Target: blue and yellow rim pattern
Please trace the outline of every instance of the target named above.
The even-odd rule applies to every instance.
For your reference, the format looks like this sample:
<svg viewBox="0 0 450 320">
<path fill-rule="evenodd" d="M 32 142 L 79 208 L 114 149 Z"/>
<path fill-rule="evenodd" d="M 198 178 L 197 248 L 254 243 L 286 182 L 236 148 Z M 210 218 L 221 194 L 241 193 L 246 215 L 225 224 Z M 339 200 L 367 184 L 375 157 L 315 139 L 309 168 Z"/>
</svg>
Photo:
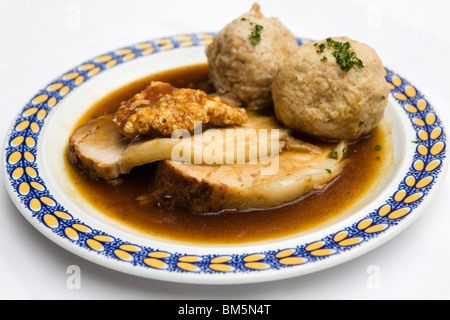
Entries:
<svg viewBox="0 0 450 320">
<path fill-rule="evenodd" d="M 71 214 L 52 195 L 47 188 L 44 180 L 40 176 L 37 160 L 37 146 L 41 130 L 49 114 L 75 88 L 86 83 L 89 79 L 106 70 L 135 59 L 156 53 L 179 48 L 208 45 L 216 35 L 212 33 L 180 35 L 144 42 L 107 53 L 85 62 L 53 81 L 35 95 L 22 110 L 13 124 L 8 136 L 4 152 L 4 160 L 8 186 L 27 209 L 26 214 L 37 221 L 56 236 L 66 239 L 71 244 L 111 259 L 138 267 L 169 272 L 200 273 L 208 274 L 219 273 L 237 273 L 267 270 L 278 270 L 289 267 L 310 264 L 353 249 L 378 237 L 414 213 L 414 211 L 426 198 L 443 169 L 446 158 L 446 133 L 440 119 L 425 97 L 405 79 L 386 68 L 386 78 L 391 90 L 391 98 L 396 100 L 408 118 L 417 138 L 410 142 L 416 145 L 413 160 L 406 175 L 394 192 L 381 206 L 368 213 L 365 217 L 344 229 L 316 241 L 287 248 L 244 254 L 223 255 L 219 254 L 193 255 L 186 253 L 167 251 L 127 242 L 88 225 Z M 302 44 L 302 39 L 298 39 L 298 43 Z"/>
</svg>

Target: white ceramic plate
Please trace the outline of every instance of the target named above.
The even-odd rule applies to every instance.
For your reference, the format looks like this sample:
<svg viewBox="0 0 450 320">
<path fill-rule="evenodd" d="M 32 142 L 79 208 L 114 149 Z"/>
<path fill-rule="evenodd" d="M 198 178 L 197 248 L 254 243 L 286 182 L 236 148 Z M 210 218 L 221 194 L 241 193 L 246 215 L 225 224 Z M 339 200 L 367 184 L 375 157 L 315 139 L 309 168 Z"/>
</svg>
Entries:
<svg viewBox="0 0 450 320">
<path fill-rule="evenodd" d="M 94 103 L 109 93 L 133 81 L 154 73 L 179 67 L 207 62 L 203 47 L 212 40 L 215 34 L 188 34 L 144 42 L 100 55 L 72 69 L 37 92 L 23 108 L 11 126 L 5 141 L 3 163 L 3 175 L 8 192 L 19 210 L 31 224 L 51 240 L 75 254 L 106 267 L 138 276 L 176 282 L 206 284 L 225 284 L 262 282 L 302 275 L 331 267 L 364 254 L 395 236 L 413 222 L 431 200 L 443 177 L 447 162 L 446 133 L 439 117 L 429 102 L 413 85 L 390 69 L 386 69 L 386 78 L 391 88 L 385 119 L 393 124 L 394 154 L 395 167 L 381 190 L 373 194 L 368 204 L 332 224 L 313 231 L 277 240 L 230 246 L 197 245 L 175 242 L 139 233 L 104 216 L 83 200 L 74 187 L 67 183 L 67 173 L 64 167 L 65 147 L 75 123 Z"/>
</svg>

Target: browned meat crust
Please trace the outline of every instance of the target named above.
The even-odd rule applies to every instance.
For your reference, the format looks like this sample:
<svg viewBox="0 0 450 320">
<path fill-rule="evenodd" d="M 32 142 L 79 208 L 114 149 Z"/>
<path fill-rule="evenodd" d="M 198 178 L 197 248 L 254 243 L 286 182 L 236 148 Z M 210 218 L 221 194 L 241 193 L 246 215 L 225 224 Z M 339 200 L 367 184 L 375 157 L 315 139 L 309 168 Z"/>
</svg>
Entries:
<svg viewBox="0 0 450 320">
<path fill-rule="evenodd" d="M 196 121 L 206 126 L 203 129 L 210 127 L 220 127 L 232 125 L 240 125 L 246 123 L 247 117 L 245 110 L 228 104 L 219 98 L 210 96 L 200 90 L 176 88 L 167 83 L 153 81 L 146 89 L 139 93 L 129 100 L 122 103 L 117 112 L 114 119 L 120 132 L 128 137 L 133 137 L 140 134 L 156 137 L 169 137 L 176 129 L 185 129 L 190 132 L 194 132 Z"/>
</svg>

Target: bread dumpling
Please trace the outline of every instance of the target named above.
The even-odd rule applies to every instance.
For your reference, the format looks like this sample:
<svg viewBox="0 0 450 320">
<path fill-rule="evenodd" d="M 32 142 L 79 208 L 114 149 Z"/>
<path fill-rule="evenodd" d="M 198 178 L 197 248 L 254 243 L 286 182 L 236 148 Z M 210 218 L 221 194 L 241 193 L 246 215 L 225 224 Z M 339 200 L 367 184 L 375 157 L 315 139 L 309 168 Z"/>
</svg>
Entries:
<svg viewBox="0 0 450 320">
<path fill-rule="evenodd" d="M 388 99 L 389 90 L 382 61 L 374 50 L 369 46 L 346 37 L 335 37 L 316 42 L 305 43 L 281 65 L 272 85 L 275 113 L 278 120 L 286 126 L 302 133 L 328 140 L 355 140 L 371 132 L 383 118 Z"/>
<path fill-rule="evenodd" d="M 220 96 L 226 96 L 236 103 L 254 109 L 259 109 L 272 105 L 271 84 L 279 65 L 299 47 L 294 35 L 276 18 L 266 18 L 260 11 L 259 4 L 254 4 L 250 11 L 228 24 L 221 30 L 213 41 L 206 49 L 209 66 L 209 78 L 212 85 Z"/>
</svg>

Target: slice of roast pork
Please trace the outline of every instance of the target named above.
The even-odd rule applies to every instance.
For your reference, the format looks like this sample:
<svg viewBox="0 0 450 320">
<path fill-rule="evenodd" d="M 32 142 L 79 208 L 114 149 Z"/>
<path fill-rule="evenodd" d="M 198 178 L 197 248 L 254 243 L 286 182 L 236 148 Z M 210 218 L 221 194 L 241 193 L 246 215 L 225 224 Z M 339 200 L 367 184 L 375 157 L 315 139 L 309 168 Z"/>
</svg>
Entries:
<svg viewBox="0 0 450 320">
<path fill-rule="evenodd" d="M 88 174 L 91 179 L 97 179 L 112 180 L 118 178 L 121 173 L 119 164 L 119 160 L 122 154 L 126 149 L 130 142 L 130 140 L 122 135 L 117 129 L 116 125 L 113 121 L 114 115 L 105 115 L 92 120 L 76 129 L 69 140 L 68 155 L 70 161 L 75 164 Z"/>
<path fill-rule="evenodd" d="M 166 160 L 159 163 L 154 178 L 147 191 L 140 195 L 137 199 L 144 205 L 156 206 L 162 209 L 177 211 L 181 210 L 190 212 L 194 214 L 213 213 L 230 210 L 244 210 L 273 208 L 296 200 L 313 191 L 322 189 L 326 186 L 340 174 L 346 163 L 343 153 L 347 145 L 343 142 L 337 144 L 330 147 L 321 148 L 319 153 L 316 148 L 311 149 L 307 143 L 303 148 L 300 141 L 295 143 L 299 146 L 293 150 L 284 151 L 278 155 L 255 164 L 209 165 L 202 165 L 178 162 Z M 274 166 L 272 172 L 267 171 L 270 166 Z M 269 174 L 264 174 L 265 169 Z"/>
</svg>

